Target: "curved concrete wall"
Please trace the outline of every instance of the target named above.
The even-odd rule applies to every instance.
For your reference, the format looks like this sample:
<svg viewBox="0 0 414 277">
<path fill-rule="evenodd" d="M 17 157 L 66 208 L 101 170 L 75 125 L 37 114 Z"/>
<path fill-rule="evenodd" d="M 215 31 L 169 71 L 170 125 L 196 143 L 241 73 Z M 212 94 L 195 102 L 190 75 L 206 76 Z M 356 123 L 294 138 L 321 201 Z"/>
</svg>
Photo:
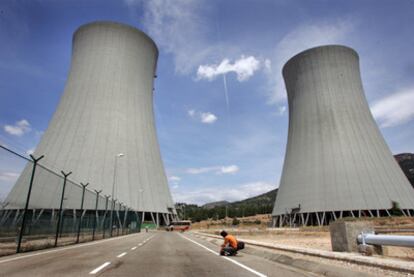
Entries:
<svg viewBox="0 0 414 277">
<path fill-rule="evenodd" d="M 145 211 L 167 213 L 169 208 L 173 208 L 173 203 L 166 178 L 157 140 L 153 111 L 153 82 L 158 54 L 157 46 L 147 35 L 135 28 L 121 24 L 109 22 L 94 22 L 80 27 L 74 34 L 72 59 L 70 71 L 63 96 L 49 126 L 35 152 L 35 156 L 46 155 L 41 163 L 56 170 L 72 171 L 70 178 L 78 182 L 90 183 L 89 189 L 103 190 L 102 194 L 112 195 L 114 172 L 116 166 L 115 198 L 137 211 Z M 57 208 L 61 187 L 50 175 L 40 171 L 36 176 L 35 185 L 30 206 L 40 208 Z M 31 170 L 29 165 L 24 171 L 6 201 L 19 206 L 25 201 L 28 180 Z M 80 190 L 72 191 L 70 185 L 67 192 L 68 198 L 65 204 L 67 208 L 80 208 Z M 85 202 L 86 207 L 94 207 L 94 197 Z M 118 153 L 126 155 L 116 159 Z"/>
<path fill-rule="evenodd" d="M 403 209 L 414 209 L 414 191 L 390 152 L 370 112 L 364 93 L 360 75 L 358 54 L 353 50 L 343 46 L 323 46 L 304 51 L 290 59 L 282 69 L 288 95 L 289 109 L 289 128 L 286 155 L 279 190 L 273 212 L 274 216 L 285 214 L 300 205 L 300 213 L 329 211 L 374 210 L 391 209 L 391 201 L 397 201 Z"/>
</svg>

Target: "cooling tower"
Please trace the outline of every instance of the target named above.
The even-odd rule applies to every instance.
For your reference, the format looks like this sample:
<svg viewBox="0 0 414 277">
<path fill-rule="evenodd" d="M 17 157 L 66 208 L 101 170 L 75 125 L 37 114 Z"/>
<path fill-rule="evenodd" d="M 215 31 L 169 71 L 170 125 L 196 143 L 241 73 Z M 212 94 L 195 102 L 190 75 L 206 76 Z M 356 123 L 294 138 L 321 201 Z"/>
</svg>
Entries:
<svg viewBox="0 0 414 277">
<path fill-rule="evenodd" d="M 290 59 L 282 69 L 287 91 L 289 107 L 289 126 L 287 147 L 280 185 L 273 212 L 273 225 L 297 224 L 302 225 L 317 224 L 322 225 L 343 216 L 385 216 L 391 213 L 392 201 L 397 202 L 405 215 L 412 215 L 414 207 L 414 191 L 390 152 L 371 114 L 364 93 L 360 74 L 358 54 L 352 49 L 342 46 L 323 46 L 304 51 Z"/>
<path fill-rule="evenodd" d="M 151 38 L 136 28 L 121 24 L 109 22 L 94 22 L 80 27 L 74 34 L 71 67 L 62 98 L 54 115 L 35 152 L 34 157 L 45 156 L 40 163 L 57 171 L 73 172 L 70 178 L 78 182 L 89 183 L 89 190 L 102 190 L 101 195 L 109 195 L 136 211 L 170 214 L 175 212 L 164 169 L 157 140 L 153 110 L 153 84 L 158 54 L 157 47 Z M 44 170 L 36 173 L 30 204 L 30 208 L 58 208 L 62 187 L 51 174 Z M 23 207 L 25 202 L 32 166 L 28 164 L 6 200 L 10 207 Z M 72 185 L 66 189 L 64 208 L 69 209 L 79 209 L 81 194 L 79 190 L 75 192 Z M 85 208 L 95 208 L 95 197 L 86 197 Z M 100 202 L 97 209 L 104 209 L 104 204 Z"/>
</svg>

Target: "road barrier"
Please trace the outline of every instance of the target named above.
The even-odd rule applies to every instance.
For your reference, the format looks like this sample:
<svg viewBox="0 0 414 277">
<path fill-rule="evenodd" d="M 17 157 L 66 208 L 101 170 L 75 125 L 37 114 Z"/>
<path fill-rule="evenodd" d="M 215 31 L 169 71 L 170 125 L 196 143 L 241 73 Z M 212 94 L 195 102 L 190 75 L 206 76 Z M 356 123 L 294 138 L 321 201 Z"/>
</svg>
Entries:
<svg viewBox="0 0 414 277">
<path fill-rule="evenodd" d="M 364 245 L 369 244 L 374 245 L 389 246 L 410 247 L 414 247 L 414 236 L 396 235 L 379 235 L 371 233 L 360 233 L 362 234 L 358 235 L 357 240 L 360 244 Z"/>
</svg>

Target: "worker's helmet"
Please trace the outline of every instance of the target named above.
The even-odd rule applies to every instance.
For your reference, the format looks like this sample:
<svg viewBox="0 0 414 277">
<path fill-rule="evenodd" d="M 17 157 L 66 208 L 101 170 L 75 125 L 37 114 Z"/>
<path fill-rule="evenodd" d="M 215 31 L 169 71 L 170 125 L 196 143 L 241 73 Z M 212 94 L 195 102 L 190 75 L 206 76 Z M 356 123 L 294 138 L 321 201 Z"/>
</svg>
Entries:
<svg viewBox="0 0 414 277">
<path fill-rule="evenodd" d="M 220 235 L 223 237 L 225 237 L 229 234 L 224 230 L 223 229 L 220 233 Z"/>
</svg>

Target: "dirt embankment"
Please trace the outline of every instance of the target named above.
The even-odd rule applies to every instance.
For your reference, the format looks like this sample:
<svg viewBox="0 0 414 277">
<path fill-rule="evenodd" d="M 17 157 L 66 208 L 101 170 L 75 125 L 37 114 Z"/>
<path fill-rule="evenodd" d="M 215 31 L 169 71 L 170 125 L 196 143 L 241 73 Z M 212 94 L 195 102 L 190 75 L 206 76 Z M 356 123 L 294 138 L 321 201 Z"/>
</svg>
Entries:
<svg viewBox="0 0 414 277">
<path fill-rule="evenodd" d="M 233 225 L 234 219 L 230 218 L 219 220 L 208 220 L 193 224 L 192 228 L 206 233 L 219 234 L 220 229 L 224 229 L 242 239 L 249 239 L 263 242 L 324 250 L 331 251 L 331 244 L 330 235 L 328 226 L 320 227 L 281 228 L 268 228 L 271 219 L 271 215 L 259 215 L 236 219 L 239 221 L 237 226 Z M 375 228 L 377 232 L 386 234 L 390 233 L 398 235 L 414 235 L 414 218 L 410 217 L 389 217 L 385 218 L 378 218 L 350 219 L 351 220 L 365 220 L 374 222 Z M 401 247 L 390 247 L 388 246 L 383 248 L 386 256 L 400 258 L 406 260 L 414 261 L 414 249 Z"/>
</svg>

